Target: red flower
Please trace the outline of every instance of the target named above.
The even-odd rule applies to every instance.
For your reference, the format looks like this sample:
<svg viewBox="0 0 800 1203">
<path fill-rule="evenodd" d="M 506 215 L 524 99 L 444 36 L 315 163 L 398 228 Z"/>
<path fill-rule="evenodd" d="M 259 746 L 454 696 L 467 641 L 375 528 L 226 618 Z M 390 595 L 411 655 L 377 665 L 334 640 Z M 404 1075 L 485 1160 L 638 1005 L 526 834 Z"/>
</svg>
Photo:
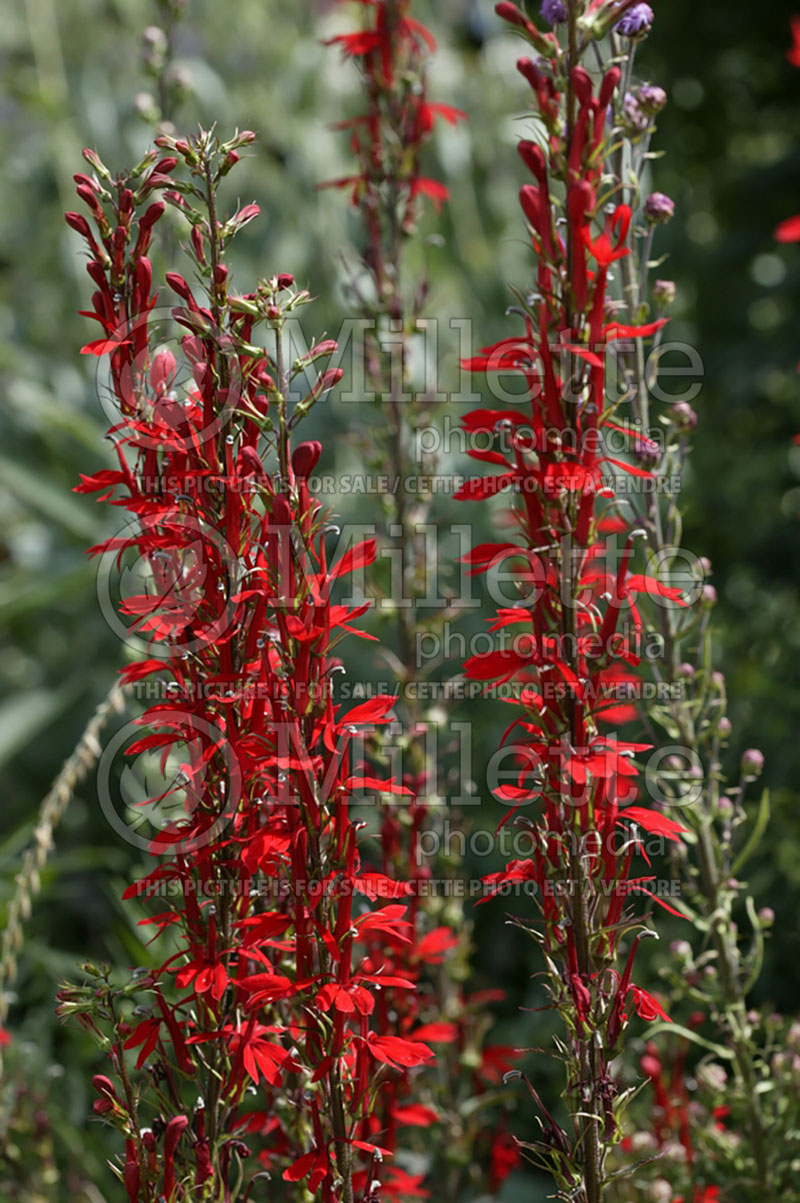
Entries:
<svg viewBox="0 0 800 1203">
<path fill-rule="evenodd" d="M 791 29 L 793 40 L 793 45 L 787 52 L 787 58 L 790 63 L 796 67 L 800 67 L 800 16 L 795 16 L 791 18 Z"/>
</svg>

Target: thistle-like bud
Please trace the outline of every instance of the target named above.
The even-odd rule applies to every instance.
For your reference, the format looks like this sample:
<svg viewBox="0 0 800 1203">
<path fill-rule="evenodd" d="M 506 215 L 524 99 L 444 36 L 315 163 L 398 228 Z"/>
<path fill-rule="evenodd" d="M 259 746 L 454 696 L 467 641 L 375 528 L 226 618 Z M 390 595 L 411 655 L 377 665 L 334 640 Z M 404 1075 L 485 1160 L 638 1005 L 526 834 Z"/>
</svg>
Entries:
<svg viewBox="0 0 800 1203">
<path fill-rule="evenodd" d="M 635 94 L 639 106 L 644 113 L 649 116 L 656 116 L 667 104 L 667 95 L 663 88 L 650 84 L 639 87 Z"/>
<path fill-rule="evenodd" d="M 741 770 L 744 775 L 751 777 L 758 777 L 763 770 L 764 764 L 764 754 L 758 749 L 751 748 L 744 751 L 741 758 Z"/>
<path fill-rule="evenodd" d="M 693 431 L 697 427 L 698 421 L 698 416 L 695 410 L 686 402 L 679 402 L 671 407 L 670 416 L 678 429 L 685 432 Z"/>
<path fill-rule="evenodd" d="M 654 225 L 666 223 L 674 216 L 675 205 L 671 198 L 660 192 L 654 192 L 646 198 L 643 208 L 644 216 L 649 224 Z"/>
<path fill-rule="evenodd" d="M 642 36 L 648 32 L 652 24 L 654 17 L 653 9 L 646 3 L 637 3 L 632 6 L 615 25 L 615 31 L 622 36 L 632 38 Z"/>
<path fill-rule="evenodd" d="M 541 9 L 541 17 L 552 26 L 567 20 L 568 12 L 563 0 L 542 0 Z"/>
<path fill-rule="evenodd" d="M 677 290 L 675 282 L 666 280 L 656 280 L 653 285 L 653 298 L 656 304 L 663 308 L 673 303 L 676 300 Z"/>
</svg>

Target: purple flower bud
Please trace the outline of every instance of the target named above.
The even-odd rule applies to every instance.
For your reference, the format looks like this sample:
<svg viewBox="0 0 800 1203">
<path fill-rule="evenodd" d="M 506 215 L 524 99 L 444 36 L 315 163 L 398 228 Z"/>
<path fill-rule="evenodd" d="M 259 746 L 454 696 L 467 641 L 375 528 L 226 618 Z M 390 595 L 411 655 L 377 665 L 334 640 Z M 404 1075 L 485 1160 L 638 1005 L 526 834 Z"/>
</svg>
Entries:
<svg viewBox="0 0 800 1203">
<path fill-rule="evenodd" d="M 650 120 L 640 105 L 638 99 L 633 93 L 627 92 L 624 98 L 621 117 L 623 131 L 630 136 L 646 133 L 650 126 Z"/>
<path fill-rule="evenodd" d="M 671 407 L 671 416 L 677 427 L 682 430 L 687 431 L 691 431 L 695 429 L 698 422 L 698 416 L 692 407 L 686 402 L 679 402 Z"/>
<path fill-rule="evenodd" d="M 566 7 L 562 0 L 542 0 L 541 9 L 541 17 L 552 26 L 567 20 L 568 14 Z"/>
<path fill-rule="evenodd" d="M 638 90 L 636 95 L 640 108 L 649 116 L 655 116 L 667 105 L 667 93 L 661 88 L 654 85 L 642 85 Z"/>
<path fill-rule="evenodd" d="M 721 738 L 726 738 L 731 734 L 732 728 L 732 724 L 730 720 L 727 716 L 722 716 L 717 723 L 717 732 Z"/>
<path fill-rule="evenodd" d="M 730 798 L 726 796 L 721 796 L 718 801 L 717 807 L 720 815 L 724 817 L 730 817 L 734 812 L 734 805 Z"/>
<path fill-rule="evenodd" d="M 762 772 L 764 765 L 764 755 L 760 750 L 751 748 L 744 751 L 741 760 L 741 769 L 744 774 L 748 776 L 758 776 Z"/>
<path fill-rule="evenodd" d="M 648 464 L 657 464 L 661 458 L 661 449 L 658 443 L 654 440 L 641 436 L 637 436 L 634 441 L 634 451 L 638 459 L 642 462 Z"/>
<path fill-rule="evenodd" d="M 686 679 L 691 679 L 695 674 L 695 669 L 690 663 L 684 662 L 679 667 L 677 671 L 679 676 Z"/>
<path fill-rule="evenodd" d="M 660 192 L 656 192 L 649 195 L 645 201 L 643 209 L 646 220 L 653 225 L 667 222 L 673 217 L 675 210 L 675 205 L 671 198 Z"/>
<path fill-rule="evenodd" d="M 649 30 L 654 18 L 653 10 L 648 3 L 639 3 L 632 6 L 615 26 L 616 32 L 623 36 L 630 37 L 635 37 Z"/>
<path fill-rule="evenodd" d="M 766 927 L 772 925 L 775 920 L 775 912 L 769 907 L 762 907 L 758 913 L 758 917 L 762 925 Z"/>
<path fill-rule="evenodd" d="M 713 606 L 717 600 L 717 592 L 713 585 L 705 585 L 702 590 L 702 601 L 708 606 Z"/>
<path fill-rule="evenodd" d="M 664 307 L 673 303 L 676 297 L 677 290 L 675 282 L 664 280 L 655 280 L 653 287 L 653 297 L 655 301 L 659 306 Z"/>
</svg>

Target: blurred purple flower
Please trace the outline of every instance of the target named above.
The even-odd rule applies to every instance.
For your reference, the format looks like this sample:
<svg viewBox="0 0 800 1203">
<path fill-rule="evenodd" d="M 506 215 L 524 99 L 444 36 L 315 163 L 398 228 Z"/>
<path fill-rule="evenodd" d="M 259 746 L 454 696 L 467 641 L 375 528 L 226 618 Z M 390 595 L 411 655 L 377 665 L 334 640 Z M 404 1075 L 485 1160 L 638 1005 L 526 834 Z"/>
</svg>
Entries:
<svg viewBox="0 0 800 1203">
<path fill-rule="evenodd" d="M 565 21 L 568 16 L 567 10 L 563 0 L 542 0 L 541 9 L 541 17 L 551 25 Z"/>
<path fill-rule="evenodd" d="M 648 3 L 638 3 L 631 7 L 624 15 L 615 27 L 616 32 L 623 36 L 634 37 L 650 27 L 654 18 L 653 10 Z"/>
</svg>

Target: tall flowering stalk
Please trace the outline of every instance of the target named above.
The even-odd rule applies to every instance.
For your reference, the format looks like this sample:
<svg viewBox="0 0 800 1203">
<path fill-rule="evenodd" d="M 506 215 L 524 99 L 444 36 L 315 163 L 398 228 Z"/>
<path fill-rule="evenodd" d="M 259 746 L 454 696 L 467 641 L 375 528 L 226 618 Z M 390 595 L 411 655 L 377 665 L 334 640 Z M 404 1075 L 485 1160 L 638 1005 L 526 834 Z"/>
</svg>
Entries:
<svg viewBox="0 0 800 1203">
<path fill-rule="evenodd" d="M 760 974 L 766 939 L 775 916 L 770 907 L 758 907 L 742 875 L 763 834 L 769 818 L 769 795 L 764 790 L 756 807 L 747 796 L 763 771 L 764 755 L 757 749 L 744 750 L 734 780 L 727 775 L 728 743 L 732 736 L 724 675 L 715 668 L 712 616 L 717 594 L 708 580 L 712 565 L 680 551 L 682 515 L 677 494 L 666 500 L 654 492 L 637 514 L 653 561 L 662 579 L 684 572 L 687 558 L 693 564 L 695 605 L 688 613 L 644 608 L 643 621 L 657 632 L 665 653 L 653 670 L 656 687 L 640 705 L 645 720 L 673 741 L 672 754 L 653 779 L 662 806 L 679 815 L 692 835 L 673 855 L 673 871 L 684 882 L 679 908 L 691 922 L 686 938 L 674 943 L 675 963 L 668 975 L 675 1009 L 691 1005 L 692 1017 L 682 1029 L 680 1051 L 649 1049 L 642 1065 L 652 1083 L 657 1109 L 656 1148 L 670 1150 L 664 1166 L 656 1163 L 652 1192 L 672 1196 L 671 1185 L 694 1203 L 730 1197 L 753 1200 L 776 1197 L 789 1187 L 797 1152 L 796 1065 L 798 1029 L 752 1008 L 748 998 Z M 652 229 L 659 219 L 671 217 L 672 202 L 658 194 L 643 201 L 642 214 L 655 216 L 650 235 L 633 265 L 624 299 L 629 314 L 658 311 L 676 295 L 673 282 L 660 280 L 649 286 Z M 677 400 L 661 419 L 667 437 L 660 448 L 654 442 L 652 460 L 660 477 L 682 479 L 699 417 L 687 400 Z M 629 359 L 624 373 L 633 401 L 646 423 L 658 377 L 657 357 L 648 365 L 640 358 Z M 683 1084 L 682 1066 L 690 1044 L 701 1049 L 691 1096 Z M 800 238 L 800 222 L 794 217 L 780 224 L 775 236 L 783 243 Z M 800 63 L 796 44 L 786 57 Z M 670 1089 L 665 1063 L 673 1057 Z"/>
<path fill-rule="evenodd" d="M 500 567 L 514 578 L 518 600 L 500 607 L 492 627 L 504 640 L 497 650 L 468 659 L 467 678 L 497 684 L 514 682 L 514 712 L 502 742 L 512 767 L 494 793 L 511 808 L 506 817 L 530 832 L 531 854 L 488 878 L 490 893 L 516 883 L 535 883 L 539 917 L 514 919 L 541 947 L 548 994 L 565 1027 L 556 1045 L 564 1066 L 571 1129 L 562 1130 L 529 1084 L 542 1130 L 539 1140 L 520 1142 L 534 1162 L 552 1173 L 561 1198 L 598 1203 L 608 1186 L 607 1153 L 620 1139 L 626 1098 L 612 1063 L 621 1054 L 632 1012 L 647 1020 L 667 1018 L 659 1002 L 633 981 L 635 955 L 643 937 L 653 934 L 631 904 L 631 893 L 650 893 L 651 876 L 634 876 L 633 858 L 643 830 L 677 842 L 683 826 L 652 808 L 638 804 L 636 756 L 650 746 L 620 738 L 612 729 L 636 713 L 616 696 L 640 658 L 638 595 L 654 595 L 664 606 L 682 605 L 681 591 L 633 568 L 635 530 L 623 503 L 635 482 L 651 481 L 651 472 L 634 460 L 647 445 L 606 381 L 612 350 L 638 347 L 662 328 L 665 319 L 617 321 L 616 274 L 631 255 L 633 213 L 623 183 L 608 175 L 621 150 L 629 156 L 627 81 L 633 47 L 653 18 L 648 5 L 600 0 L 543 4 L 543 16 L 555 29 L 544 32 L 511 3 L 496 4 L 496 12 L 530 44 L 536 56 L 516 63 L 533 96 L 532 136 L 519 142 L 520 156 L 532 179 L 519 192 L 536 258 L 534 287 L 516 294 L 524 330 L 480 351 L 464 364 L 470 372 L 516 374 L 524 383 L 519 405 L 475 410 L 464 421 L 468 432 L 495 432 L 495 449 L 471 451 L 474 458 L 501 470 L 472 479 L 456 495 L 467 502 L 506 498 L 515 538 L 474 547 L 467 560 L 478 575 Z M 615 434 L 626 440 L 630 458 L 618 459 L 606 449 Z"/>
<path fill-rule="evenodd" d="M 285 322 L 310 299 L 288 274 L 272 275 L 247 294 L 235 293 L 225 259 L 232 237 L 259 212 L 251 203 L 226 216 L 219 209 L 218 188 L 254 135 L 246 131 L 221 144 L 211 131 L 185 140 L 164 135 L 137 169 L 114 179 L 93 151 L 85 154 L 96 174 L 75 177 L 90 218 L 71 213 L 66 220 L 86 239 L 100 337 L 83 350 L 106 360 L 118 418 L 109 433 L 120 466 L 84 478 L 78 492 L 97 492 L 134 516 L 124 532 L 92 551 L 136 556 L 148 572 L 147 587 L 123 606 L 152 653 L 122 671 L 125 682 L 162 681 L 163 697 L 136 721 L 141 733 L 126 754 L 154 753 L 173 766 L 172 780 L 149 804 L 162 810 L 163 824 L 148 850 L 158 863 L 124 895 L 159 898 L 161 909 L 147 921 L 167 956 L 120 986 L 105 968 L 88 965 L 90 983 L 61 989 L 60 1013 L 77 1016 L 109 1055 L 109 1075 L 96 1076 L 96 1111 L 121 1130 L 126 1148 L 118 1169 L 130 1202 L 250 1199 L 260 1176 L 277 1171 L 289 1196 L 305 1188 L 325 1203 L 378 1198 L 380 1148 L 364 1138 L 379 1088 L 434 1056 L 412 1031 L 384 1036 L 371 1025 L 381 988 L 412 991 L 415 983 L 392 972 L 393 957 L 410 939 L 406 904 L 385 899 L 404 893 L 403 883 L 363 869 L 350 804 L 355 793 L 403 794 L 406 788 L 353 762 L 350 746 L 358 729 L 387 722 L 394 699 L 378 696 L 343 714 L 333 698 L 337 646 L 366 608 L 335 603 L 336 583 L 375 559 L 373 540 L 330 554 L 332 527 L 307 486 L 322 450 L 318 441 L 298 441 L 298 427 L 342 372 L 316 369 L 337 350 L 327 339 L 293 362 L 286 359 Z M 166 284 L 179 301 L 166 314 L 179 327 L 178 358 L 164 343 L 165 313 L 158 305 L 148 244 L 167 202 L 189 222 L 188 250 L 201 293 L 178 272 L 166 272 Z M 253 1140 L 260 1148 L 255 1170 L 245 1169 Z M 253 340 L 263 326 L 269 347 Z"/>
<path fill-rule="evenodd" d="M 514 1166 L 517 1155 L 500 1129 L 487 1142 L 485 1122 L 471 1100 L 492 1083 L 492 1052 L 481 1050 L 489 993 L 466 995 L 463 986 L 469 953 L 469 933 L 462 900 L 449 887 L 457 870 L 450 856 L 425 856 L 422 846 L 426 833 L 440 833 L 442 809 L 428 803 L 442 794 L 443 707 L 422 705 L 418 685 L 429 671 L 419 658 L 421 647 L 442 645 L 446 624 L 458 607 L 437 550 L 431 555 L 431 536 L 436 531 L 431 484 L 437 468 L 436 456 L 416 451 L 420 430 L 434 421 L 440 402 L 428 391 L 415 392 L 409 369 L 414 343 L 426 328 L 427 276 L 415 266 L 421 211 L 425 199 L 438 211 L 448 195 L 445 185 L 425 174 L 425 151 L 438 119 L 455 125 L 467 118 L 463 110 L 429 99 L 429 58 L 437 47 L 432 33 L 414 17 L 410 0 L 379 0 L 363 7 L 361 27 L 328 40 L 359 67 L 366 111 L 334 126 L 348 132 L 357 172 L 323 184 L 346 190 L 360 225 L 360 256 L 346 283 L 356 312 L 364 322 L 364 368 L 367 388 L 380 406 L 380 420 L 370 424 L 359 443 L 366 468 L 390 483 L 381 497 L 387 554 L 393 565 L 388 588 L 375 572 L 381 613 L 394 623 L 394 650 L 388 656 L 400 693 L 397 710 L 402 723 L 403 781 L 413 796 L 384 806 L 380 817 L 384 873 L 411 877 L 413 938 L 407 950 L 409 974 L 421 976 L 416 997 L 384 995 L 383 1018 L 389 1031 L 403 1030 L 411 1004 L 421 1009 L 426 1037 L 441 1046 L 440 1056 L 420 1082 L 438 1106 L 414 1110 L 419 1124 L 442 1123 L 429 1149 L 431 1177 L 444 1182 L 453 1198 L 479 1177 L 477 1149 L 487 1143 L 495 1188 Z M 387 1131 L 395 1134 L 395 1117 L 413 1114 L 402 1095 L 409 1085 L 399 1081 L 383 1095 Z M 421 1177 L 403 1180 L 408 1197 L 421 1186 Z"/>
</svg>

